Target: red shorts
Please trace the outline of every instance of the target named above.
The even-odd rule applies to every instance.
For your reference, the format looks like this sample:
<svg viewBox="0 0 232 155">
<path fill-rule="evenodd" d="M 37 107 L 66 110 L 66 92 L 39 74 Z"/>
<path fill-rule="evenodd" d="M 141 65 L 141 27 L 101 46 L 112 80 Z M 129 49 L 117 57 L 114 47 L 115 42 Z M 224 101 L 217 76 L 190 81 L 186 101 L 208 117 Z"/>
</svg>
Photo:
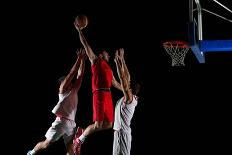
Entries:
<svg viewBox="0 0 232 155">
<path fill-rule="evenodd" d="M 114 118 L 114 113 L 113 109 L 112 96 L 110 91 L 95 91 L 93 94 L 93 121 L 104 121 L 113 122 Z"/>
</svg>

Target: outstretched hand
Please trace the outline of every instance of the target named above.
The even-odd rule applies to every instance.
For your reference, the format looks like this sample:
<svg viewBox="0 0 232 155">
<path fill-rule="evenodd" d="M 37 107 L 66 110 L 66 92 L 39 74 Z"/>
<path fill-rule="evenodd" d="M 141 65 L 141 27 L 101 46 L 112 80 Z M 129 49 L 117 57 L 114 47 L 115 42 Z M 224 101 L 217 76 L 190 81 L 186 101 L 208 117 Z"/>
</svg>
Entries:
<svg viewBox="0 0 232 155">
<path fill-rule="evenodd" d="M 86 55 L 85 49 L 81 48 L 79 49 L 77 49 L 76 53 L 78 58 L 84 59 L 85 60 L 87 56 Z"/>
<path fill-rule="evenodd" d="M 121 48 L 119 49 L 120 53 L 120 57 L 122 57 L 123 59 L 124 55 L 124 48 Z"/>
<path fill-rule="evenodd" d="M 117 49 L 115 53 L 115 57 L 114 60 L 116 64 L 117 62 L 119 57 L 118 52 L 118 50 Z"/>
<path fill-rule="evenodd" d="M 81 29 L 78 23 L 78 21 L 77 16 L 74 21 L 74 25 L 77 30 L 80 31 Z"/>
<path fill-rule="evenodd" d="M 114 60 L 115 62 L 119 60 L 122 61 L 123 61 L 124 57 L 124 50 L 125 49 L 121 48 L 117 50 L 116 49 L 115 56 Z"/>
<path fill-rule="evenodd" d="M 120 54 L 119 57 L 121 61 L 124 59 L 124 49 L 122 48 L 119 49 Z"/>
</svg>

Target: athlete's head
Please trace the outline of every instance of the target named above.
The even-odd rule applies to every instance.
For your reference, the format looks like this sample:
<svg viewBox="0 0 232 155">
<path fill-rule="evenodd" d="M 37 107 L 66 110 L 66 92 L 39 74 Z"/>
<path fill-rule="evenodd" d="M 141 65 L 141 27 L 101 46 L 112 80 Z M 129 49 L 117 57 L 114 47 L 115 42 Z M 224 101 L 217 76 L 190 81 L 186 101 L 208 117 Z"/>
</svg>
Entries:
<svg viewBox="0 0 232 155">
<path fill-rule="evenodd" d="M 131 82 L 130 87 L 132 91 L 133 96 L 134 95 L 137 95 L 139 93 L 141 86 L 139 83 L 135 82 Z"/>
<path fill-rule="evenodd" d="M 61 76 L 58 80 L 59 85 L 62 83 L 65 78 L 65 76 Z"/>
<path fill-rule="evenodd" d="M 66 81 L 64 81 L 66 77 L 67 76 L 62 76 L 58 79 L 58 83 L 60 88 L 58 89 L 63 88 L 64 85 L 62 83 Z M 75 78 L 73 78 L 71 82 L 67 85 L 66 86 L 66 90 L 71 90 L 75 81 Z"/>
<path fill-rule="evenodd" d="M 108 51 L 107 53 L 104 49 L 99 55 L 102 59 L 108 62 L 109 62 L 109 61 L 110 55 L 109 57 Z"/>
</svg>

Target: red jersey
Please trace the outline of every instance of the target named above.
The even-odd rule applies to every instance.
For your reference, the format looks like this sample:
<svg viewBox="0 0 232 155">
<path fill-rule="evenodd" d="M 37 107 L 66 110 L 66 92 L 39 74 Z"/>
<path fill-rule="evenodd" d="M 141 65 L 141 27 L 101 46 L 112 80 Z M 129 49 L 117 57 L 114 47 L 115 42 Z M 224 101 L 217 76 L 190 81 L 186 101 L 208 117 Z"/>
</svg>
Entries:
<svg viewBox="0 0 232 155">
<path fill-rule="evenodd" d="M 97 58 L 96 63 L 91 66 L 92 72 L 92 90 L 95 91 L 96 89 L 105 88 L 110 88 L 112 84 L 112 82 L 113 76 L 111 67 L 110 67 L 106 61 L 100 58 Z"/>
</svg>

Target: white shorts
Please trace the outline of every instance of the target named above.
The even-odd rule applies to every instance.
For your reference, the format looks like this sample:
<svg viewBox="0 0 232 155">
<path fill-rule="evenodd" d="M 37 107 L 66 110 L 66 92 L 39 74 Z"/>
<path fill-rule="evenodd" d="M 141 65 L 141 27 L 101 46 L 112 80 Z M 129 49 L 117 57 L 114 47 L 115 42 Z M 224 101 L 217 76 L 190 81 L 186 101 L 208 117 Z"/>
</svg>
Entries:
<svg viewBox="0 0 232 155">
<path fill-rule="evenodd" d="M 65 143 L 66 144 L 71 141 L 73 137 L 75 132 L 76 123 L 74 121 L 70 120 L 64 118 L 56 117 L 55 121 L 53 122 L 51 126 L 48 130 L 45 135 L 46 138 L 52 142 L 57 141 L 62 135 Z"/>
<path fill-rule="evenodd" d="M 117 131 L 115 129 L 114 133 L 113 150 L 113 155 L 130 155 L 131 147 L 131 143 L 132 139 L 131 134 L 130 132 L 125 132 L 121 130 Z"/>
</svg>

